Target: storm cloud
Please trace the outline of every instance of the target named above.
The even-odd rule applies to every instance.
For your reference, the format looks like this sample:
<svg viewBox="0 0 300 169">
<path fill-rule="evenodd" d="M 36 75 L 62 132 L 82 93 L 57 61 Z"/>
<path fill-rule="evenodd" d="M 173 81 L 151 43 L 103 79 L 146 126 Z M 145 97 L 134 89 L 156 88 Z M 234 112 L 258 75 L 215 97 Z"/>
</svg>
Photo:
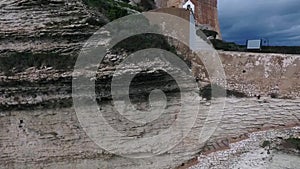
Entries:
<svg viewBox="0 0 300 169">
<path fill-rule="evenodd" d="M 300 4 L 299 0 L 230 0 L 220 0 L 218 8 L 219 8 L 219 18 L 223 39 L 226 41 L 230 41 L 235 42 L 241 44 L 245 44 L 247 39 L 259 39 L 264 38 L 269 39 L 270 45 L 283 46 L 300 46 Z"/>
</svg>

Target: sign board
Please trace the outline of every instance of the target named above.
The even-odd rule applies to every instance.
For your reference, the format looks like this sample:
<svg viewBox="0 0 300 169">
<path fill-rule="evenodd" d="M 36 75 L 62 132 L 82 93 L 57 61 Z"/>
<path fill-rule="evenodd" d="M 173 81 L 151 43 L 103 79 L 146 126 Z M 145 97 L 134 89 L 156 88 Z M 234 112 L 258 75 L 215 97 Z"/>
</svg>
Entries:
<svg viewBox="0 0 300 169">
<path fill-rule="evenodd" d="M 259 39 L 260 40 L 248 40 L 247 43 L 247 49 L 254 49 L 252 50 L 257 49 L 255 50 L 260 49 L 261 49 L 262 43 L 263 42 Z"/>
</svg>

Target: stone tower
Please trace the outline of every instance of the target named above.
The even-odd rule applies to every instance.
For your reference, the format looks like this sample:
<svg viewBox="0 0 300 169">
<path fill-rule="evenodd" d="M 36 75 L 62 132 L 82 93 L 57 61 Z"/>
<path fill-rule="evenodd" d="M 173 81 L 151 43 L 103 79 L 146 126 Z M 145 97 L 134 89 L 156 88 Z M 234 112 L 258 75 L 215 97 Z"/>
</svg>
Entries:
<svg viewBox="0 0 300 169">
<path fill-rule="evenodd" d="M 219 38 L 221 38 L 221 33 L 219 24 L 218 17 L 217 0 L 190 0 L 195 6 L 195 9 L 194 13 L 196 20 L 197 25 L 202 28 L 215 31 L 219 34 Z M 167 8 L 172 7 L 179 8 L 183 8 L 183 6 L 188 0 L 155 0 L 155 1 L 157 8 Z"/>
</svg>

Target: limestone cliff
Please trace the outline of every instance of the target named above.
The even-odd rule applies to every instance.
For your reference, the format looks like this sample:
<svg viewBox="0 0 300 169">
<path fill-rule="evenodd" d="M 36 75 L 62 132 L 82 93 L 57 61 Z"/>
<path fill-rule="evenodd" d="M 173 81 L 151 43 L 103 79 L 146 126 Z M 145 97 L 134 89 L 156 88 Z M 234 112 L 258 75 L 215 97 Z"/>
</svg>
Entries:
<svg viewBox="0 0 300 169">
<path fill-rule="evenodd" d="M 190 133 L 177 148 L 155 158 L 134 160 L 115 155 L 97 146 L 87 135 L 82 128 L 76 116 L 71 96 L 71 83 L 73 67 L 79 51 L 86 40 L 104 24 L 109 21 L 109 17 L 79 0 L 1 0 L 0 5 L 0 94 L 0 168 L 136 168 L 173 168 L 194 157 L 198 153 L 208 148 L 210 150 L 216 149 L 220 146 L 228 146 L 226 142 L 218 142 L 226 137 L 236 137 L 253 129 L 262 129 L 266 127 L 275 127 L 286 126 L 299 123 L 299 99 L 291 100 L 268 99 L 264 102 L 251 98 L 236 99 L 232 98 L 227 101 L 227 106 L 223 111 L 224 117 L 213 136 L 207 143 L 206 148 L 195 139 L 201 131 L 202 123 L 206 116 L 202 114 L 197 117 L 195 125 Z M 176 118 L 180 97 L 177 84 L 166 73 L 146 71 L 137 76 L 133 85 L 132 94 L 136 96 L 133 100 L 139 109 L 147 109 L 147 95 L 141 95 L 141 91 L 147 91 L 159 88 L 166 92 L 169 103 L 166 107 L 167 113 L 153 123 L 146 125 L 135 124 L 118 114 L 114 109 L 110 93 L 110 84 L 115 67 L 127 56 L 126 52 L 108 53 L 99 69 L 96 82 L 98 101 L 104 115 L 109 123 L 117 130 L 132 138 L 138 138 L 155 135 L 170 127 Z M 279 96 L 295 98 L 299 97 L 299 56 L 293 55 L 275 55 L 223 52 L 219 51 L 223 63 L 229 84 L 227 88 L 251 95 L 259 93 L 266 97 L 275 88 Z M 191 63 L 196 69 L 201 82 L 208 82 L 209 80 L 200 61 L 195 60 Z M 212 102 L 203 98 L 200 102 L 201 110 L 208 111 L 210 105 L 220 100 L 213 98 Z M 122 68 L 128 72 L 135 71 L 135 66 Z M 89 72 L 75 72 L 77 76 L 86 76 Z M 166 65 L 162 65 L 173 71 L 178 71 L 177 69 Z M 160 64 L 159 60 L 151 64 Z M 186 117 L 190 117 L 190 113 L 186 113 Z"/>
</svg>

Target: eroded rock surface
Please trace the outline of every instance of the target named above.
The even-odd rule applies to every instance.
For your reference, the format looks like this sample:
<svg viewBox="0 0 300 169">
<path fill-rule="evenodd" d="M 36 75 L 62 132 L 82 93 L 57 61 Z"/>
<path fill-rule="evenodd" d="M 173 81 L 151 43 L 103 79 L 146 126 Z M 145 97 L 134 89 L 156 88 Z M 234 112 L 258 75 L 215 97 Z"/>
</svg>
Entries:
<svg viewBox="0 0 300 169">
<path fill-rule="evenodd" d="M 225 109 L 220 108 L 214 113 L 222 115 L 222 120 L 219 124 L 212 120 L 207 123 L 218 127 L 208 142 L 204 143 L 200 142 L 198 137 L 203 125 L 210 106 L 214 106 L 220 102 L 220 98 L 209 101 L 203 99 L 199 101 L 200 113 L 192 131 L 177 147 L 159 156 L 148 159 L 130 159 L 115 155 L 98 147 L 83 130 L 78 120 L 72 104 L 72 77 L 88 76 L 91 81 L 96 80 L 98 102 L 108 122 L 117 130 L 132 138 L 140 138 L 159 134 L 173 124 L 177 116 L 180 99 L 178 91 L 178 87 L 171 77 L 160 72 L 144 71 L 133 86 L 132 94 L 137 96 L 133 100 L 139 109 L 145 109 L 149 108 L 147 95 L 140 95 L 144 92 L 159 88 L 167 93 L 169 103 L 166 108 L 167 113 L 153 123 L 143 125 L 127 122 L 113 107 L 110 94 L 110 82 L 117 65 L 128 55 L 108 53 L 99 70 L 95 80 L 90 71 L 83 71 L 73 72 L 72 68 L 83 43 L 108 20 L 99 13 L 88 8 L 82 1 L 68 0 L 49 0 L 45 1 L 31 0 L 2 0 L 0 4 L 1 23 L 0 34 L 0 93 L 0 168 L 131 168 L 173 168 L 192 158 L 201 151 L 212 151 L 228 145 L 227 138 L 238 137 L 254 129 L 258 129 L 286 126 L 298 124 L 300 116 L 299 99 L 287 99 L 283 100 L 264 98 L 257 100 L 253 98 L 247 98 L 241 99 L 231 98 L 227 100 Z M 280 55 L 219 52 L 222 60 L 227 77 L 229 90 L 236 90 L 250 95 L 259 94 L 266 96 L 274 89 L 280 96 L 295 98 L 299 97 L 299 57 L 294 55 Z M 198 105 L 190 107 L 190 111 L 184 114 L 188 118 Z M 136 72 L 135 66 L 122 68 L 127 71 Z M 200 81 L 209 81 L 202 71 Z M 178 69 L 162 65 L 171 71 L 178 71 Z M 81 86 L 83 90 L 87 86 Z"/>
<path fill-rule="evenodd" d="M 0 134 L 1 142 L 1 163 L 2 167 L 14 167 L 18 168 L 18 166 L 53 168 L 59 164 L 60 168 L 69 168 L 68 166 L 79 167 L 85 165 L 94 168 L 97 166 L 101 168 L 140 168 L 141 164 L 144 168 L 153 168 L 153 166 L 161 168 L 170 168 L 178 166 L 185 161 L 194 157 L 194 154 L 202 151 L 214 151 L 225 146 L 229 143 L 221 140 L 225 138 L 229 138 L 239 137 L 241 133 L 247 133 L 254 129 L 273 128 L 287 126 L 291 124 L 299 124 L 299 100 L 270 100 L 269 103 L 261 103 L 254 99 L 229 99 L 226 103 L 223 117 L 216 130 L 204 149 L 199 140 L 199 135 L 204 123 L 205 113 L 210 107 L 202 103 L 200 112 L 194 127 L 190 133 L 179 146 L 169 151 L 169 153 L 161 155 L 155 158 L 151 158 L 142 160 L 131 160 L 110 154 L 110 153 L 100 148 L 93 142 L 89 138 L 83 130 L 76 117 L 74 109 L 70 108 L 51 109 L 26 111 L 1 111 L 1 130 Z M 106 117 L 107 122 L 111 123 L 117 131 L 131 137 L 144 137 L 158 134 L 170 126 L 175 117 L 176 111 L 176 100 L 173 100 L 174 103 L 166 110 L 173 113 L 162 115 L 159 121 L 150 125 L 142 125 L 128 124 L 120 115 L 112 115 L 113 108 L 110 102 L 103 103 L 101 106 L 102 112 Z M 217 123 L 215 120 L 209 123 Z M 220 140 L 217 144 L 215 140 Z M 155 161 L 159 159 L 159 162 Z"/>
<path fill-rule="evenodd" d="M 237 90 L 245 93 L 250 96 L 259 95 L 269 96 L 273 94 L 275 97 L 290 98 L 300 97 L 300 79 L 299 81 L 300 75 L 300 55 L 271 54 L 261 53 L 260 54 L 256 53 L 228 52 L 220 52 L 219 54 L 223 64 L 226 73 L 228 88 L 232 90 Z"/>
</svg>

